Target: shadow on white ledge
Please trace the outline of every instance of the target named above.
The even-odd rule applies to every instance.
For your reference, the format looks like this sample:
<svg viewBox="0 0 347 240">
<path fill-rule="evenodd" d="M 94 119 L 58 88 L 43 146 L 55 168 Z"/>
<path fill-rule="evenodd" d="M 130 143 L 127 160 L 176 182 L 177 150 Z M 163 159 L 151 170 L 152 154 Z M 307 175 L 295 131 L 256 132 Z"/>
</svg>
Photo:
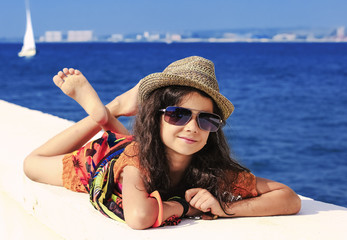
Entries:
<svg viewBox="0 0 347 240">
<path fill-rule="evenodd" d="M 73 192 L 63 188 L 33 182 L 23 175 L 22 165 L 25 156 L 41 144 L 60 131 L 74 123 L 48 114 L 32 110 L 0 100 L 0 109 L 2 117 L 0 121 L 1 137 L 1 154 L 0 166 L 2 170 L 0 177 L 0 234 L 5 239 L 108 239 L 112 238 L 147 239 L 212 239 L 217 237 L 223 239 L 239 238 L 250 239 L 347 239 L 347 234 L 345 227 L 347 220 L 347 209 L 342 207 L 313 200 L 302 196 L 302 208 L 299 214 L 291 216 L 257 217 L 251 218 L 218 219 L 213 221 L 193 220 L 184 219 L 178 226 L 143 230 L 132 230 L 125 224 L 114 221 L 105 217 L 92 207 L 87 194 Z"/>
</svg>

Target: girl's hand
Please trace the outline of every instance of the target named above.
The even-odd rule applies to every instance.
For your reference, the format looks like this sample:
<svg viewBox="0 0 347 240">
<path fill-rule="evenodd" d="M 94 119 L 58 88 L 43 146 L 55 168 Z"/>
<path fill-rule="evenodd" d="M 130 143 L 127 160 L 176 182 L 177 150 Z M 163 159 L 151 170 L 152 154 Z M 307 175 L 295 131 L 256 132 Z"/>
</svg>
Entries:
<svg viewBox="0 0 347 240">
<path fill-rule="evenodd" d="M 194 216 L 197 214 L 197 210 L 202 212 L 205 213 L 210 213 L 215 216 L 223 216 L 224 213 L 218 201 L 210 192 L 205 189 L 199 188 L 194 188 L 186 191 L 185 196 L 186 201 L 190 204 L 190 208 L 187 214 L 187 216 Z M 203 215 L 203 219 L 213 219 L 213 216 L 208 217 L 208 215 Z"/>
</svg>

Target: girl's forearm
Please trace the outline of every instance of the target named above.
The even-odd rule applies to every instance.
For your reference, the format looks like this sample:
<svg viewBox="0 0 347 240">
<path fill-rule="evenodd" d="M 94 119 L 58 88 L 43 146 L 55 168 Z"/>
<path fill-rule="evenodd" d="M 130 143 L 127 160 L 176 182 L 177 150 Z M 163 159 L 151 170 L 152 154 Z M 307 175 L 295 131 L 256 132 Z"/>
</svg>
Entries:
<svg viewBox="0 0 347 240">
<path fill-rule="evenodd" d="M 226 207 L 226 212 L 231 215 L 224 214 L 220 217 L 238 217 L 259 216 L 263 216 L 286 215 L 295 214 L 299 212 L 301 207 L 301 201 L 297 194 L 289 188 L 284 188 L 265 193 L 257 197 L 247 199 L 235 202 Z"/>
<path fill-rule="evenodd" d="M 148 198 L 143 201 L 135 207 L 130 209 L 126 210 L 125 218 L 126 222 L 131 228 L 138 229 L 144 229 L 152 227 L 158 217 L 159 212 L 157 200 L 153 198 Z M 163 216 L 160 222 L 163 222 L 170 217 L 175 215 L 179 217 L 183 214 L 183 207 L 179 203 L 172 201 L 164 201 L 163 204 Z"/>
<path fill-rule="evenodd" d="M 180 203 L 173 201 L 167 201 L 163 202 L 163 221 L 164 221 L 174 215 L 178 217 L 180 217 L 182 215 L 183 211 L 183 207 Z"/>
</svg>

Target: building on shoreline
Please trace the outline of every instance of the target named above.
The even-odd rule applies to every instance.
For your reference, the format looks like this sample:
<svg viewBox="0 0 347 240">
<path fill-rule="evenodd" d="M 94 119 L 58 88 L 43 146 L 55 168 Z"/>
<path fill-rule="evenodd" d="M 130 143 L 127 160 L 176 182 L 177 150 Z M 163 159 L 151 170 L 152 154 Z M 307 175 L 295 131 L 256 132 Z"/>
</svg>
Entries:
<svg viewBox="0 0 347 240">
<path fill-rule="evenodd" d="M 39 38 L 40 43 L 41 42 L 88 42 L 93 41 L 95 40 L 93 36 L 93 31 L 89 30 L 77 30 L 79 31 L 74 30 L 70 30 L 64 35 L 62 31 L 46 31 L 44 35 Z"/>
<path fill-rule="evenodd" d="M 61 42 L 63 39 L 62 32 L 60 31 L 46 31 L 44 36 L 41 36 L 39 40 L 41 42 Z"/>
<path fill-rule="evenodd" d="M 70 30 L 67 34 L 67 42 L 88 42 L 93 40 L 93 31 L 79 31 Z"/>
</svg>

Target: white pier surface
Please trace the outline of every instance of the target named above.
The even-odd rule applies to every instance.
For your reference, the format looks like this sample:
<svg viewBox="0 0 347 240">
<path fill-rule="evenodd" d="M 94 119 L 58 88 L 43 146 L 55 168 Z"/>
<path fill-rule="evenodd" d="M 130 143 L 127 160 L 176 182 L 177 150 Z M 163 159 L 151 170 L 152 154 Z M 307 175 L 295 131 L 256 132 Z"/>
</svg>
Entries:
<svg viewBox="0 0 347 240">
<path fill-rule="evenodd" d="M 241 218 L 219 219 L 210 221 L 185 219 L 177 226 L 172 226 L 143 230 L 133 230 L 126 225 L 107 218 L 92 207 L 87 194 L 73 192 L 63 188 L 33 182 L 24 175 L 22 168 L 23 161 L 26 155 L 60 131 L 74 123 L 48 114 L 32 110 L 0 100 L 0 110 L 1 114 L 0 123 L 1 142 L 0 179 L 0 239 L 109 239 L 113 238 L 124 239 L 255 239 L 313 239 L 347 239 L 347 208 L 321 202 L 302 196 L 302 208 L 298 215 L 286 216 Z"/>
</svg>

